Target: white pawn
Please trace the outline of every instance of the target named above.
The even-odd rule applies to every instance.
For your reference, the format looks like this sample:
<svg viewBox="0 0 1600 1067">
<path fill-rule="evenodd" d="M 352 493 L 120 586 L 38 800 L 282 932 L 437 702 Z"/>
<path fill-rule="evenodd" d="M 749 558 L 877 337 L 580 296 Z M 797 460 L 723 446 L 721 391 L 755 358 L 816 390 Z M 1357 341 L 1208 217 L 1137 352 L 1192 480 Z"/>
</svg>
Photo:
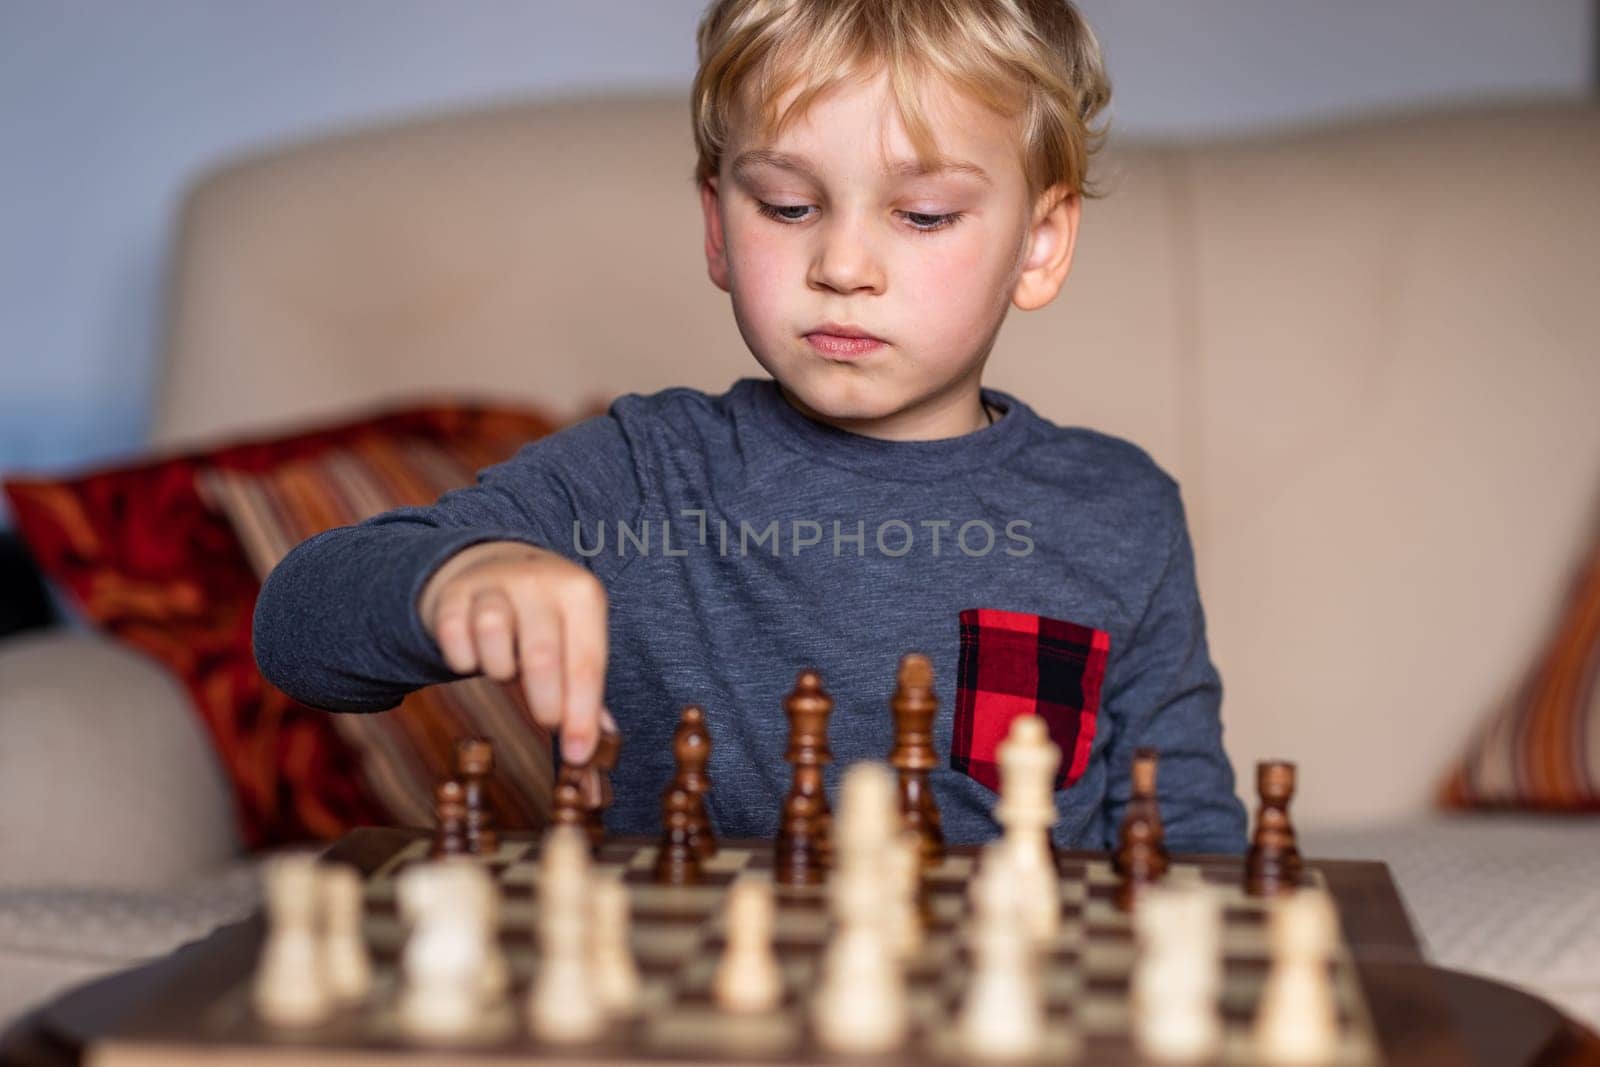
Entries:
<svg viewBox="0 0 1600 1067">
<path fill-rule="evenodd" d="M 481 898 L 475 891 L 470 874 L 450 861 L 433 861 L 406 868 L 397 879 L 396 892 L 401 916 L 412 926 L 401 955 L 402 990 L 396 1005 L 400 1026 L 411 1037 L 427 1040 L 451 1040 L 469 1038 L 480 1032 L 485 1015 L 481 973 L 486 963 Z"/>
<path fill-rule="evenodd" d="M 598 1037 L 608 1022 L 596 986 L 589 949 L 587 925 L 590 866 L 587 835 L 575 826 L 556 825 L 547 831 L 541 857 L 536 923 L 540 952 L 537 974 L 529 995 L 528 1014 L 535 1036 L 551 1043 L 581 1043 Z"/>
<path fill-rule="evenodd" d="M 1022 888 L 1013 875 L 1004 844 L 998 841 L 984 847 L 980 868 L 971 888 L 975 913 L 970 937 L 975 962 L 960 1012 L 958 1030 L 962 1050 L 972 1058 L 1011 1059 L 1035 1056 L 1041 1051 L 1044 1032 L 1044 1015 L 1032 940 L 1026 927 L 1020 896 Z"/>
<path fill-rule="evenodd" d="M 834 826 L 837 863 L 829 889 L 835 928 L 825 951 L 821 979 L 812 1007 L 815 1033 L 822 1045 L 833 1052 L 866 1053 L 886 1051 L 903 1040 L 910 1024 L 904 977 L 896 958 L 884 895 L 884 856 L 900 826 L 894 779 L 885 765 L 874 761 L 853 764 L 843 778 L 839 814 Z"/>
<path fill-rule="evenodd" d="M 911 960 L 923 945 L 923 926 L 920 912 L 921 864 L 921 839 L 915 831 L 906 830 L 896 835 L 885 854 L 888 916 L 887 922 L 891 943 L 898 958 L 903 962 Z"/>
<path fill-rule="evenodd" d="M 1047 723 L 1035 713 L 1015 717 L 1006 738 L 996 749 L 1002 783 L 1001 796 L 993 814 L 1004 828 L 1003 842 L 1014 874 L 1021 886 L 1020 902 L 1028 932 L 1038 942 L 1052 939 L 1060 928 L 1060 895 L 1059 878 L 1049 844 L 1049 831 L 1058 819 L 1054 799 L 1054 778 L 1062 757 L 1059 746 L 1049 739 Z"/>
<path fill-rule="evenodd" d="M 1321 890 L 1301 889 L 1272 901 L 1269 932 L 1273 948 L 1273 960 L 1255 1022 L 1256 1053 L 1267 1062 L 1281 1064 L 1315 1064 L 1333 1059 L 1338 1050 L 1337 1007 L 1326 967 L 1339 937 L 1337 914 L 1329 896 Z"/>
<path fill-rule="evenodd" d="M 321 901 L 323 912 L 322 973 L 330 995 L 340 1004 L 360 1003 L 370 993 L 373 977 L 372 964 L 363 933 L 363 887 L 357 871 L 348 865 L 318 865 Z"/>
<path fill-rule="evenodd" d="M 821 981 L 812 1006 L 815 1032 L 822 1045 L 829 1050 L 850 1053 L 872 1053 L 890 1050 L 906 1037 L 909 1021 L 904 982 L 883 924 L 879 896 L 882 886 L 861 875 L 847 877 L 836 871 L 832 888 L 836 911 L 836 927 L 825 950 Z"/>
<path fill-rule="evenodd" d="M 511 979 L 510 968 L 499 941 L 501 899 L 498 884 L 485 866 L 475 856 L 447 856 L 438 862 L 453 872 L 451 877 L 460 881 L 459 894 L 476 922 L 476 929 L 481 940 L 484 961 L 479 976 L 480 995 L 487 1005 L 503 1000 L 509 988 Z"/>
<path fill-rule="evenodd" d="M 640 978 L 630 943 L 631 905 L 626 886 L 618 873 L 594 880 L 591 894 L 590 943 L 597 993 L 604 1011 L 613 1017 L 631 1015 L 637 1008 L 641 990 Z"/>
<path fill-rule="evenodd" d="M 1201 883 L 1189 885 L 1154 885 L 1142 893 L 1133 920 L 1140 947 L 1132 978 L 1131 996 L 1135 1039 L 1143 1055 L 1165 1062 L 1189 1062 L 1212 1059 L 1220 1048 L 1223 1034 L 1218 1002 L 1221 979 L 1221 903 L 1214 892 Z"/>
<path fill-rule="evenodd" d="M 268 1025 L 287 1027 L 313 1026 L 327 1019 L 335 1006 L 322 973 L 317 925 L 318 881 L 315 858 L 309 855 L 289 855 L 271 860 L 264 873 L 266 906 L 269 926 L 253 981 L 252 996 L 256 1012 Z"/>
<path fill-rule="evenodd" d="M 782 973 L 773 946 L 775 914 L 774 887 L 768 879 L 745 876 L 737 879 L 730 888 L 727 900 L 725 922 L 726 946 L 713 979 L 713 991 L 720 1008 L 735 1013 L 757 1013 L 770 1011 L 777 1007 L 783 995 Z"/>
</svg>

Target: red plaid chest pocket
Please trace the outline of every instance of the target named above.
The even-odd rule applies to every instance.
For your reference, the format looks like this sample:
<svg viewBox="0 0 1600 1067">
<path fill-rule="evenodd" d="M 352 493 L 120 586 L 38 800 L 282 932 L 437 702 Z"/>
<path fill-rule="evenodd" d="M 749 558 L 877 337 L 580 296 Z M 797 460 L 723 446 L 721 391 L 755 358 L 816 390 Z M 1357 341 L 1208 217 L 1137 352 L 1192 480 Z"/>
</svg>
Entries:
<svg viewBox="0 0 1600 1067">
<path fill-rule="evenodd" d="M 1084 774 L 1096 731 L 1102 687 L 1110 646 L 1110 633 L 1066 621 L 1029 613 L 977 608 L 960 611 L 960 644 L 951 759 L 951 766 L 998 793 L 1000 788 L 997 748 L 1017 716 L 1036 713 L 1046 720 L 1050 737 L 1061 748 L 1062 758 L 1055 785 L 1058 790 L 1072 785 Z"/>
</svg>

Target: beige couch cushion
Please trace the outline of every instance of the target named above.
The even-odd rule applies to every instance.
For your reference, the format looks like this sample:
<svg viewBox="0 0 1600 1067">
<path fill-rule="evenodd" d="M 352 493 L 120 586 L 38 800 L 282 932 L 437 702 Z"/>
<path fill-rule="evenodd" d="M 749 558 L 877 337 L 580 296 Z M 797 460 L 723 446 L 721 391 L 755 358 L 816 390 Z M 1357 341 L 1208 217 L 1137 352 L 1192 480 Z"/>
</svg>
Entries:
<svg viewBox="0 0 1600 1067">
<path fill-rule="evenodd" d="M 230 793 L 185 690 L 167 670 L 145 656 L 98 636 L 54 630 L 14 637 L 0 644 L 0 694 L 5 694 L 0 724 L 0 890 L 55 885 L 136 889 L 181 884 L 230 860 L 238 853 Z"/>
</svg>

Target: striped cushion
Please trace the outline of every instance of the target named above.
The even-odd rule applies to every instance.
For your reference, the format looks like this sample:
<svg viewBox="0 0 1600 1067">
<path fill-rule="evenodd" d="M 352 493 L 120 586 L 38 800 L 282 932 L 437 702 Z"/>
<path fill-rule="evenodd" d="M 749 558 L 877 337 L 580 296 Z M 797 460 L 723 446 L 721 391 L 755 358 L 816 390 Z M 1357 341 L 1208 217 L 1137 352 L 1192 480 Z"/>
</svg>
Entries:
<svg viewBox="0 0 1600 1067">
<path fill-rule="evenodd" d="M 502 460 L 513 450 L 511 442 L 481 438 L 458 441 L 375 437 L 261 474 L 215 469 L 201 472 L 198 485 L 205 498 L 229 519 L 257 576 L 263 578 L 297 543 L 328 528 L 352 524 L 392 508 L 430 504 L 447 490 L 473 484 L 476 470 Z M 549 733 L 534 723 L 516 686 L 480 677 L 421 689 L 407 696 L 397 708 L 378 714 L 336 714 L 329 716 L 341 737 L 357 751 L 366 786 L 397 824 L 431 826 L 433 783 L 451 773 L 451 756 L 456 738 L 481 735 L 495 740 L 497 769 L 490 786 L 491 802 L 503 827 L 539 827 L 550 810 L 552 762 Z"/>
<path fill-rule="evenodd" d="M 1556 811 L 1600 811 L 1600 543 L 1598 539 L 1589 553 L 1552 638 L 1536 664 L 1511 698 L 1472 742 L 1462 762 L 1449 774 L 1440 798 L 1445 806 L 1463 808 L 1514 808 Z"/>
</svg>

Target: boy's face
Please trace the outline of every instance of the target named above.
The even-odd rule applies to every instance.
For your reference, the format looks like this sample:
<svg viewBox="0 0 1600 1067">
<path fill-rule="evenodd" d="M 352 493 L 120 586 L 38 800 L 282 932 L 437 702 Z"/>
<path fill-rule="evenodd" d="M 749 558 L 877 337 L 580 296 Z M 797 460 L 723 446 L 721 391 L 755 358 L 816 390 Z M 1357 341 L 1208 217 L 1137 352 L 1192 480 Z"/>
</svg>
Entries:
<svg viewBox="0 0 1600 1067">
<path fill-rule="evenodd" d="M 978 396 L 981 371 L 1010 303 L 1029 311 L 1053 300 L 1068 272 L 1078 219 L 1079 198 L 1056 188 L 1030 203 L 1012 128 L 987 109 L 954 92 L 929 93 L 928 119 L 943 157 L 975 166 L 982 172 L 913 173 L 915 154 L 896 110 L 884 72 L 868 83 L 850 82 L 817 99 L 776 143 L 758 143 L 748 121 L 734 130 L 719 175 L 701 186 L 711 280 L 730 293 L 739 329 L 755 356 L 803 413 L 853 432 L 889 439 L 934 439 L 972 432 L 987 424 Z M 855 355 L 832 351 L 808 338 L 829 323 L 862 329 L 884 343 Z"/>
</svg>

